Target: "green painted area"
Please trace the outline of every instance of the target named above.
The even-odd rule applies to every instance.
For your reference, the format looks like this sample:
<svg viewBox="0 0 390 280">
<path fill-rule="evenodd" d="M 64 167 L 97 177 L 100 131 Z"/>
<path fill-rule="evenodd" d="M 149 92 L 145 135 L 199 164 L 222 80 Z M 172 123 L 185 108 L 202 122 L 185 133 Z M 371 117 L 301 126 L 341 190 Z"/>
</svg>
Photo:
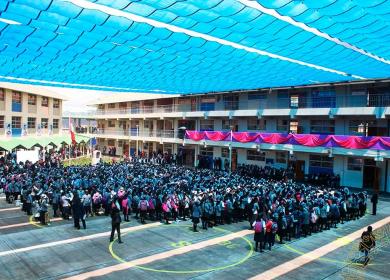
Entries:
<svg viewBox="0 0 390 280">
<path fill-rule="evenodd" d="M 7 138 L 0 140 L 0 149 L 3 150 L 10 151 L 15 148 L 22 147 L 20 148 L 30 149 L 36 146 L 45 147 L 49 145 L 53 145 L 57 147 L 63 144 L 71 144 L 71 139 L 70 135 L 67 134 L 63 135 L 32 136 L 20 137 L 13 137 Z M 76 135 L 76 142 L 79 143 L 86 142 L 91 138 L 83 135 Z"/>
</svg>

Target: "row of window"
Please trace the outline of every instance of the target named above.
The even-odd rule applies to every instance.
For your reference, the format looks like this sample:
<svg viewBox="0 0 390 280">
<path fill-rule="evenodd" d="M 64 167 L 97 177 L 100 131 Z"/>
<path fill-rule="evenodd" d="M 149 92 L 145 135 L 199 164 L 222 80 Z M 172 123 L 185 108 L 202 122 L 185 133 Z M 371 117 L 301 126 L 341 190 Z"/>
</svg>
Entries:
<svg viewBox="0 0 390 280">
<path fill-rule="evenodd" d="M 22 128 L 22 126 L 21 117 L 13 116 L 12 119 L 11 124 L 12 128 Z M 27 122 L 27 128 L 31 129 L 35 129 L 37 125 L 36 124 L 36 118 L 30 117 L 28 117 Z M 41 128 L 46 129 L 48 128 L 48 122 L 49 124 L 48 118 L 41 118 Z M 59 119 L 53 119 L 53 129 L 58 129 L 59 127 Z M 0 128 L 5 128 L 5 125 L 4 121 L 5 117 L 4 116 L 0 116 Z"/>
<path fill-rule="evenodd" d="M 17 104 L 22 104 L 22 93 L 18 91 L 12 91 L 12 103 Z M 37 105 L 37 95 L 29 94 L 28 95 L 28 104 L 31 105 Z M 48 107 L 49 105 L 49 98 L 42 95 L 41 100 L 41 106 L 44 107 Z M 60 108 L 60 100 L 58 99 L 53 99 L 53 108 Z M 5 101 L 5 90 L 0 88 L 0 101 Z"/>
<path fill-rule="evenodd" d="M 309 167 L 315 167 L 322 168 L 333 169 L 333 158 L 325 155 L 318 155 L 312 154 L 314 155 L 310 155 L 309 162 Z M 349 157 L 347 161 L 347 169 L 353 171 L 361 171 L 364 164 L 363 158 Z M 266 153 L 262 151 L 252 150 L 247 150 L 247 160 L 255 161 L 259 161 L 266 162 Z M 275 159 L 276 163 L 280 163 L 285 164 L 287 163 L 287 152 L 276 152 Z"/>
<path fill-rule="evenodd" d="M 348 134 L 353 135 L 367 136 L 370 135 L 386 135 L 386 132 L 383 132 L 375 120 L 371 121 L 359 120 L 349 120 L 348 126 Z M 335 120 L 310 120 L 310 133 L 315 134 L 335 134 Z M 303 133 L 298 120 L 278 119 L 276 121 L 276 131 L 281 132 Z M 267 131 L 267 119 L 247 118 L 247 130 L 252 131 Z M 239 131 L 238 126 L 238 120 L 234 119 L 235 120 L 222 120 L 222 130 L 228 130 Z M 200 120 L 200 130 L 205 131 L 214 131 L 214 120 Z"/>
</svg>

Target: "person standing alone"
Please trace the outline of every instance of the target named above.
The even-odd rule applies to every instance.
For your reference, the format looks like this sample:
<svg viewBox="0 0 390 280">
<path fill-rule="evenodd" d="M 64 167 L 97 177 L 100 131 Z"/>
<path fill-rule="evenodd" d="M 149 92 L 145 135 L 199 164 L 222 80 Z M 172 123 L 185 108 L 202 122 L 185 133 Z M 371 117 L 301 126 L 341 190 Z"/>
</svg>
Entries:
<svg viewBox="0 0 390 280">
<path fill-rule="evenodd" d="M 371 198 L 372 206 L 372 215 L 376 215 L 377 208 L 378 198 L 378 194 L 376 193 L 374 193 Z"/>
<path fill-rule="evenodd" d="M 118 239 L 118 243 L 123 243 L 121 239 L 120 228 L 121 219 L 120 212 L 120 206 L 118 200 L 116 196 L 114 196 L 111 205 L 111 213 L 112 227 L 111 231 L 110 242 L 113 242 L 114 238 L 115 231 L 117 231 Z"/>
</svg>

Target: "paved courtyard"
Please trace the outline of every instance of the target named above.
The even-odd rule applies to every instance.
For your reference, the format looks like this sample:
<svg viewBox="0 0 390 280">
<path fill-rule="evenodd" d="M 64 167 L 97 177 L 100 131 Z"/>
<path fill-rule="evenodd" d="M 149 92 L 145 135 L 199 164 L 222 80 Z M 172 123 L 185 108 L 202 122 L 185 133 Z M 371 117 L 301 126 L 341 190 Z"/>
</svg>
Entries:
<svg viewBox="0 0 390 280">
<path fill-rule="evenodd" d="M 378 216 L 367 215 L 359 220 L 346 223 L 328 231 L 273 247 L 271 251 L 260 253 L 253 250 L 253 233 L 247 229 L 248 223 L 241 223 L 221 226 L 197 233 L 192 232 L 190 221 L 168 225 L 152 222 L 142 225 L 133 219 L 128 223 L 122 223 L 123 244 L 109 243 L 110 218 L 104 216 L 88 218 L 86 230 L 75 230 L 71 221 L 53 220 L 49 226 L 43 227 L 35 223 L 16 207 L 5 203 L 5 199 L 0 197 L 0 279 L 123 279 L 246 279 L 250 278 L 269 279 L 389 279 L 388 270 L 390 255 L 389 237 L 390 233 L 390 200 L 380 200 Z M 378 236 L 378 246 L 372 253 L 370 265 L 364 268 L 357 264 L 360 254 L 357 249 L 361 232 L 369 225 L 374 225 Z"/>
</svg>

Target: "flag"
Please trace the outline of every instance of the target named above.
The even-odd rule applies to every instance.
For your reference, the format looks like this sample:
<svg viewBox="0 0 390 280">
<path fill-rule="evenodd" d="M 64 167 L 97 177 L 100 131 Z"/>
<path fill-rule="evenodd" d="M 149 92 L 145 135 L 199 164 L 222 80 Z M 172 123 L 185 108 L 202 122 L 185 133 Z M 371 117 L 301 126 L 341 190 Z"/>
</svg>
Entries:
<svg viewBox="0 0 390 280">
<path fill-rule="evenodd" d="M 75 139 L 75 134 L 73 130 L 73 126 L 70 116 L 69 119 L 69 130 L 72 142 L 73 145 L 77 144 L 76 140 Z"/>
</svg>

